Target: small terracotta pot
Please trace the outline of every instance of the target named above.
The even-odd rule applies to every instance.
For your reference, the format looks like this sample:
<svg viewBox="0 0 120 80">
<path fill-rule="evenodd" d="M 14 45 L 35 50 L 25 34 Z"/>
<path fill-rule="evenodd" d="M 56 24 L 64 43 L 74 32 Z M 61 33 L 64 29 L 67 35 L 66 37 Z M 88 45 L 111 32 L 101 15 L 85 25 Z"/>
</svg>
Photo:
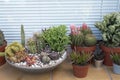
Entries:
<svg viewBox="0 0 120 80">
<path fill-rule="evenodd" d="M 108 66 L 112 66 L 113 65 L 112 61 L 110 57 L 111 52 L 116 53 L 120 53 L 120 47 L 115 48 L 109 47 L 107 47 L 103 45 L 100 46 L 103 51 L 105 55 L 104 60 L 104 64 Z"/>
<path fill-rule="evenodd" d="M 77 46 L 75 47 L 77 51 L 82 52 L 80 51 L 89 52 L 94 52 L 96 48 L 96 46 L 84 47 L 82 47 L 78 46 L 80 47 Z"/>
<path fill-rule="evenodd" d="M 6 40 L 5 40 L 3 45 L 1 46 L 0 47 L 0 52 L 4 52 L 5 50 L 5 46 L 6 48 L 7 44 Z"/>
<path fill-rule="evenodd" d="M 6 61 L 4 56 L 0 56 L 0 66 L 4 64 L 5 64 Z"/>
<path fill-rule="evenodd" d="M 7 42 L 5 40 L 4 43 L 1 47 L 0 45 L 0 52 L 4 52 L 5 50 L 6 45 L 7 47 Z M 0 66 L 4 64 L 6 61 L 4 56 L 0 56 Z"/>
<path fill-rule="evenodd" d="M 78 77 L 79 78 L 83 78 L 87 76 L 89 65 L 85 65 L 83 66 L 72 64 L 73 68 L 73 72 L 74 76 Z"/>
</svg>

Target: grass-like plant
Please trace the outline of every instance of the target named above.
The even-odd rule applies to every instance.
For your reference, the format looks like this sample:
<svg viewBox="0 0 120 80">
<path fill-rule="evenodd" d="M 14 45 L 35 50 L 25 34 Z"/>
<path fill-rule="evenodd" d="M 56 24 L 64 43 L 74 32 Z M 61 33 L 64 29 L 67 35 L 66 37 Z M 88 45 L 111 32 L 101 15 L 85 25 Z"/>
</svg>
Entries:
<svg viewBox="0 0 120 80">
<path fill-rule="evenodd" d="M 73 51 L 70 55 L 71 61 L 72 59 L 73 64 L 80 65 L 86 65 L 88 62 L 93 56 L 91 53 L 79 52 Z"/>
<path fill-rule="evenodd" d="M 118 53 L 113 53 L 110 55 L 112 60 L 115 64 L 120 65 L 120 54 Z"/>
</svg>

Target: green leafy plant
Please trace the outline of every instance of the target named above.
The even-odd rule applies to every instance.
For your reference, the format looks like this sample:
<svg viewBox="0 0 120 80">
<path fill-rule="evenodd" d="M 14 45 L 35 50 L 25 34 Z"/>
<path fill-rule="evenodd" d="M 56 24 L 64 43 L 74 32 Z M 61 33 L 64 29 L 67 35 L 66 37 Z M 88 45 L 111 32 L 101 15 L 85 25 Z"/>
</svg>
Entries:
<svg viewBox="0 0 120 80">
<path fill-rule="evenodd" d="M 120 65 L 120 54 L 118 53 L 113 53 L 110 55 L 112 60 L 115 64 Z"/>
<path fill-rule="evenodd" d="M 64 25 L 58 25 L 60 26 L 55 26 L 50 28 L 46 30 L 43 30 L 43 37 L 44 39 L 51 49 L 51 50 L 56 52 L 60 52 L 64 50 L 66 45 L 70 42 L 69 39 L 69 37 L 65 34 L 67 33 L 66 26 Z"/>
<path fill-rule="evenodd" d="M 105 45 L 109 47 L 119 47 L 120 45 L 120 12 L 112 12 L 114 13 L 110 13 L 104 16 L 102 21 L 98 22 L 96 22 L 95 26 L 101 31 L 103 40 Z"/>
<path fill-rule="evenodd" d="M 72 59 L 73 64 L 82 65 L 86 65 L 88 62 L 93 56 L 91 53 L 79 52 L 73 51 L 70 55 L 71 61 Z"/>
<path fill-rule="evenodd" d="M 0 46 L 2 46 L 4 42 L 5 39 L 4 36 L 3 32 L 0 30 Z"/>
</svg>

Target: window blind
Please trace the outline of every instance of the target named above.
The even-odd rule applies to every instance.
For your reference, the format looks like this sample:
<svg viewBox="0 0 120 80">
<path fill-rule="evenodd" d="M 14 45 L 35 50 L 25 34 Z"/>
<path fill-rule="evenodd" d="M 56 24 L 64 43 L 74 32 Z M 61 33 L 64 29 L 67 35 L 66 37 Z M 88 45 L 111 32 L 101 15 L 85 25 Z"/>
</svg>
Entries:
<svg viewBox="0 0 120 80">
<path fill-rule="evenodd" d="M 96 35 L 97 39 L 101 39 L 101 35 L 99 31 L 94 25 L 96 21 L 98 21 L 102 20 L 103 15 L 104 15 L 111 12 L 120 11 L 120 0 L 0 0 L 0 29 L 4 32 L 6 40 L 10 43 L 13 41 L 20 41 L 20 25 L 23 24 L 25 29 L 26 39 L 27 39 L 32 36 L 33 33 L 37 31 L 41 31 L 42 28 L 46 28 L 62 24 L 66 25 L 68 30 L 68 35 L 70 32 L 70 28 L 68 27 L 72 24 L 76 24 L 74 25 L 79 26 L 83 24 L 81 23 L 87 23 L 92 30 L 95 35 Z"/>
</svg>

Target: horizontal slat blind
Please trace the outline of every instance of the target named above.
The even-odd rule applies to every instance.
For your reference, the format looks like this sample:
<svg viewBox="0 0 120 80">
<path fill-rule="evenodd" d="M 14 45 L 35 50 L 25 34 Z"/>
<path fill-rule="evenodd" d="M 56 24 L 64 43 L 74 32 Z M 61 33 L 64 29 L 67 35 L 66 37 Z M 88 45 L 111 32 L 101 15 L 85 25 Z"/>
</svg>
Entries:
<svg viewBox="0 0 120 80">
<path fill-rule="evenodd" d="M 67 26 L 68 28 L 68 34 L 70 31 L 69 26 L 72 24 L 76 24 L 74 25 L 79 26 L 84 22 L 88 24 L 91 28 L 98 39 L 101 39 L 101 36 L 99 30 L 94 27 L 94 23 L 101 20 L 103 15 L 107 13 L 117 11 L 120 9 L 119 6 L 119 0 L 0 0 L 0 29 L 2 29 L 4 31 L 5 37 L 9 43 L 13 41 L 20 41 L 20 25 L 23 24 L 25 28 L 26 38 L 27 39 L 32 36 L 33 33 L 37 31 L 41 31 L 42 28 L 44 28 L 57 25 L 63 24 Z"/>
</svg>

